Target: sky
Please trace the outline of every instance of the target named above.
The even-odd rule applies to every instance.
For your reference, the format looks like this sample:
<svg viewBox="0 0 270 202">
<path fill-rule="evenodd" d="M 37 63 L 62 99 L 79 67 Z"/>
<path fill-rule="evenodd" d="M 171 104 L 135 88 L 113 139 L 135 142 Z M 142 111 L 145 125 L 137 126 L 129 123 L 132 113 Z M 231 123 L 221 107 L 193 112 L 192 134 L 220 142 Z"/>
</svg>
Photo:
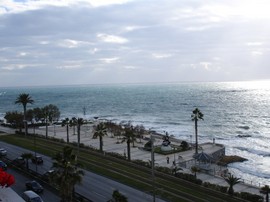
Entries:
<svg viewBox="0 0 270 202">
<path fill-rule="evenodd" d="M 90 84 L 132 83 L 219 81 L 266 80 L 270 79 L 270 39 L 270 0 L 140 0 L 0 0 L 0 87 L 19 86 Z"/>
</svg>

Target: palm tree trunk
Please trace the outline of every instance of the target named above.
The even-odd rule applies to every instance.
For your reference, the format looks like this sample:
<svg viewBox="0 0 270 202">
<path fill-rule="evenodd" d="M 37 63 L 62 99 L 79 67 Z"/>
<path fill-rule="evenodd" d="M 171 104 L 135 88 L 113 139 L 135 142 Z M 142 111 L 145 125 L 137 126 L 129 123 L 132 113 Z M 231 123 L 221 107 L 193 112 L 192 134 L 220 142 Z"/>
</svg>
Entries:
<svg viewBox="0 0 270 202">
<path fill-rule="evenodd" d="M 195 144 L 195 153 L 198 154 L 198 130 L 197 123 L 197 119 L 195 119 L 195 139 L 196 137 Z"/>
<path fill-rule="evenodd" d="M 48 137 L 48 121 L 47 117 L 45 121 L 46 125 L 46 140 Z"/>
<path fill-rule="evenodd" d="M 66 127 L 67 133 L 67 143 L 69 143 L 69 125 L 68 124 L 66 125 L 67 129 Z"/>
<path fill-rule="evenodd" d="M 24 108 L 24 121 L 23 119 L 25 130 L 25 137 L 27 134 L 27 128 L 26 115 L 26 106 L 22 107 Z"/>
<path fill-rule="evenodd" d="M 100 146 L 100 150 L 102 153 L 103 149 L 103 140 L 101 135 L 99 136 Z"/>
<path fill-rule="evenodd" d="M 130 143 L 128 139 L 127 143 L 127 147 L 128 157 L 128 161 L 132 160 L 131 159 L 130 154 Z"/>
</svg>

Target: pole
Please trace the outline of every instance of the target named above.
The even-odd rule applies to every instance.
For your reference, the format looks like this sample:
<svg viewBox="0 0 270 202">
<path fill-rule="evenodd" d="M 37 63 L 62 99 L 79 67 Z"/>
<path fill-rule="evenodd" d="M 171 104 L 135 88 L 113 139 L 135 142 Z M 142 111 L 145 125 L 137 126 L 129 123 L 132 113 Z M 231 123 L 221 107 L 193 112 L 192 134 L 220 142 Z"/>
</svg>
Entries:
<svg viewBox="0 0 270 202">
<path fill-rule="evenodd" d="M 152 166 L 151 164 L 152 170 L 152 178 L 153 194 L 153 202 L 155 202 L 155 180 L 154 165 L 155 164 L 154 161 L 155 161 L 154 158 L 154 139 L 152 135 L 151 136 L 151 162 Z"/>
</svg>

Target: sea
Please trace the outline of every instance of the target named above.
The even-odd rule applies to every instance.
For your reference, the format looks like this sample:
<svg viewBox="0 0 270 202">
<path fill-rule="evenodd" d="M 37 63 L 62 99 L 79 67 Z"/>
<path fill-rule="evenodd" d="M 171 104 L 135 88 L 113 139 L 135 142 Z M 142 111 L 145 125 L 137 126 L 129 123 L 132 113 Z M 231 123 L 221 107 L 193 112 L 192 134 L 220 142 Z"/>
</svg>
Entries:
<svg viewBox="0 0 270 202">
<path fill-rule="evenodd" d="M 113 121 L 118 123 L 122 122 L 125 123 L 129 121 L 134 125 L 142 125 L 147 129 L 156 131 L 162 134 L 166 133 L 180 139 L 193 143 L 195 142 L 195 134 L 194 123 L 191 118 L 192 112 L 197 107 L 204 115 L 204 119 L 198 122 L 198 135 L 199 143 L 212 142 L 223 144 L 226 146 L 226 155 L 237 155 L 248 159 L 248 161 L 230 164 L 228 168 L 231 173 L 235 176 L 241 178 L 244 182 L 258 186 L 270 185 L 270 81 L 249 81 L 247 82 L 209 82 L 137 84 L 74 85 L 60 86 L 24 87 L 0 87 L 0 120 L 4 117 L 6 112 L 11 111 L 22 111 L 22 107 L 14 103 L 19 94 L 26 93 L 30 95 L 35 102 L 31 105 L 28 105 L 28 109 L 38 107 L 43 107 L 50 104 L 56 105 L 59 109 L 61 113 L 61 118 L 72 117 L 78 117 L 88 119 L 99 118 Z"/>
</svg>

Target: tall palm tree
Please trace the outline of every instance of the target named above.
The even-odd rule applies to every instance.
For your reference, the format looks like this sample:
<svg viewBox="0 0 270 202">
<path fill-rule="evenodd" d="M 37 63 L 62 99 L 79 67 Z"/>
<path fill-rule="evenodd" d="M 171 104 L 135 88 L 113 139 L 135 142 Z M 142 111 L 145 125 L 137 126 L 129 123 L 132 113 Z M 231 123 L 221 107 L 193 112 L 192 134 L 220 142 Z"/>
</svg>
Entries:
<svg viewBox="0 0 270 202">
<path fill-rule="evenodd" d="M 260 193 L 267 195 L 266 196 L 266 202 L 269 202 L 269 198 L 270 188 L 268 185 L 264 185 L 266 186 L 261 187 Z"/>
<path fill-rule="evenodd" d="M 75 117 L 72 118 L 73 122 L 72 121 L 73 125 L 77 126 L 77 136 L 78 150 L 80 146 L 80 136 L 81 126 L 86 123 L 84 119 L 82 118 L 73 118 Z"/>
<path fill-rule="evenodd" d="M 100 123 L 95 127 L 95 131 L 93 137 L 94 139 L 98 137 L 99 137 L 100 146 L 100 150 L 102 153 L 103 149 L 103 136 L 107 135 L 107 129 L 104 123 L 100 122 L 102 123 Z"/>
<path fill-rule="evenodd" d="M 31 153 L 23 153 L 21 156 L 22 158 L 26 160 L 26 167 L 28 171 L 29 169 L 29 161 L 33 156 L 33 154 Z"/>
<path fill-rule="evenodd" d="M 134 142 L 135 138 L 134 130 L 132 126 L 128 125 L 129 126 L 125 126 L 124 132 L 125 131 L 123 134 L 124 137 L 123 138 L 122 143 L 125 142 L 127 143 L 127 147 L 128 161 L 132 160 L 131 159 L 130 148 L 130 143 Z"/>
<path fill-rule="evenodd" d="M 63 120 L 62 123 L 62 127 L 65 127 L 66 125 L 67 136 L 67 140 L 66 140 L 68 144 L 69 142 L 69 132 L 70 122 L 69 118 L 67 118 Z"/>
<path fill-rule="evenodd" d="M 241 182 L 241 180 L 240 182 L 241 178 L 234 177 L 233 175 L 229 175 L 228 177 L 224 177 L 225 181 L 229 184 L 228 194 L 233 195 L 234 193 L 234 191 L 233 186 Z"/>
<path fill-rule="evenodd" d="M 21 104 L 23 107 L 24 119 L 25 135 L 29 134 L 28 133 L 27 127 L 26 112 L 27 104 L 33 104 L 34 102 L 34 101 L 29 94 L 23 93 L 21 94 L 17 97 L 17 98 L 15 102 L 15 104 Z"/>
<path fill-rule="evenodd" d="M 73 194 L 75 185 L 81 183 L 84 172 L 77 167 L 77 158 L 75 154 L 73 154 L 73 150 L 71 147 L 67 146 L 63 148 L 63 152 L 61 153 L 57 153 L 53 158 L 53 168 L 55 171 L 52 175 L 50 179 L 52 182 L 56 184 L 59 189 L 60 195 L 62 199 L 62 201 L 68 202 L 72 202 L 73 200 Z"/>
<path fill-rule="evenodd" d="M 195 152 L 197 155 L 198 151 L 198 122 L 199 120 L 203 120 L 203 116 L 204 116 L 202 112 L 197 108 L 196 107 L 193 111 L 193 114 L 191 116 L 193 122 L 194 120 L 195 124 L 195 136 L 196 140 L 195 145 Z"/>
</svg>

